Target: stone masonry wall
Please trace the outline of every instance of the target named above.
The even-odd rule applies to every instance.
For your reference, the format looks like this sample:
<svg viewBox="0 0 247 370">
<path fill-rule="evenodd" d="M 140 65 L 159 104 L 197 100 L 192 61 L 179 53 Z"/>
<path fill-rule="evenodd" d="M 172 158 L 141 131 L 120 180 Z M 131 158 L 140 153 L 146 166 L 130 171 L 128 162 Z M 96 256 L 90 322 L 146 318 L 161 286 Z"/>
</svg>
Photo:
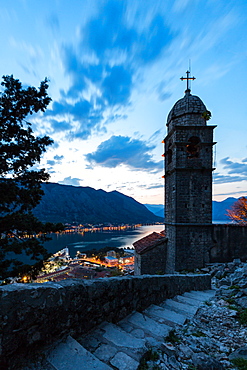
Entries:
<svg viewBox="0 0 247 370">
<path fill-rule="evenodd" d="M 30 351 L 35 352 L 69 334 L 75 337 L 84 334 L 97 325 L 104 321 L 117 322 L 135 310 L 141 311 L 154 303 L 158 304 L 167 298 L 173 297 L 186 291 L 210 289 L 211 282 L 210 275 L 170 275 L 156 276 L 145 275 L 136 277 L 120 277 L 95 280 L 80 280 L 74 279 L 62 281 L 58 283 L 30 284 L 13 284 L 0 287 L 0 364 L 6 364 L 11 356 L 25 356 Z"/>
<path fill-rule="evenodd" d="M 154 275 L 161 274 L 165 274 L 166 258 L 167 241 L 164 241 L 163 243 L 150 250 L 146 251 L 142 255 L 138 254 L 135 250 L 135 275 L 154 274 Z"/>
<path fill-rule="evenodd" d="M 236 225 L 232 224 L 213 224 L 212 227 L 212 237 L 213 245 L 210 251 L 210 262 L 230 262 L 234 259 L 239 258 L 243 261 L 247 261 L 247 226 Z"/>
</svg>

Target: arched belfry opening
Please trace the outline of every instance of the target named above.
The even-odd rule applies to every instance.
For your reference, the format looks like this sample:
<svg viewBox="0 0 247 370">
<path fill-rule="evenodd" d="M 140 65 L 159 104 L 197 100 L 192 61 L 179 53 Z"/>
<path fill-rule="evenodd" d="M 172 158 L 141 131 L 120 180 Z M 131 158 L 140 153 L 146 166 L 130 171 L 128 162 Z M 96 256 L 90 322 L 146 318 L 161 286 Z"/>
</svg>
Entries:
<svg viewBox="0 0 247 370">
<path fill-rule="evenodd" d="M 195 80 L 195 77 L 190 77 L 190 72 L 186 71 L 187 77 L 182 77 L 181 80 L 186 80 L 187 86 L 184 97 L 176 102 L 168 115 L 167 122 L 167 135 L 164 140 L 165 150 L 165 231 L 168 240 L 167 247 L 167 253 L 166 272 L 169 273 L 185 269 L 189 270 L 195 268 L 204 266 L 209 257 L 209 249 L 211 245 L 212 207 L 212 182 L 213 160 L 213 131 L 216 126 L 208 125 L 208 120 L 211 116 L 202 100 L 197 96 L 191 94 L 191 90 L 189 84 L 190 80 Z"/>
<path fill-rule="evenodd" d="M 188 158 L 197 158 L 199 157 L 200 145 L 201 140 L 200 139 L 198 136 L 191 136 L 188 141 L 188 144 L 186 146 L 187 154 Z"/>
</svg>

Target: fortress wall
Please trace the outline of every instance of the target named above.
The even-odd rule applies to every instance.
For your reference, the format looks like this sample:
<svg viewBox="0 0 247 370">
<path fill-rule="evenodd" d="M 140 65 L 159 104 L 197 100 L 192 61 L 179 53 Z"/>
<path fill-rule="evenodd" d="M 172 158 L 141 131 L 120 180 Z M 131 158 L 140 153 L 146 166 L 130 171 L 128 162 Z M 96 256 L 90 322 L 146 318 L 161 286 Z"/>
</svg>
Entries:
<svg viewBox="0 0 247 370">
<path fill-rule="evenodd" d="M 24 356 L 30 351 L 35 352 L 69 334 L 75 337 L 84 334 L 97 325 L 104 321 L 117 322 L 135 310 L 141 311 L 153 303 L 157 304 L 168 298 L 173 297 L 186 291 L 210 289 L 211 282 L 210 275 L 168 275 L 156 276 L 144 275 L 133 277 L 118 277 L 93 280 L 80 280 L 74 279 L 61 281 L 60 283 L 28 284 L 13 284 L 0 287 L 0 363 L 12 356 Z"/>
<path fill-rule="evenodd" d="M 230 262 L 234 259 L 239 258 L 243 261 L 247 261 L 247 226 L 243 226 L 234 224 L 212 224 L 212 235 L 213 245 L 210 251 L 210 262 Z"/>
</svg>

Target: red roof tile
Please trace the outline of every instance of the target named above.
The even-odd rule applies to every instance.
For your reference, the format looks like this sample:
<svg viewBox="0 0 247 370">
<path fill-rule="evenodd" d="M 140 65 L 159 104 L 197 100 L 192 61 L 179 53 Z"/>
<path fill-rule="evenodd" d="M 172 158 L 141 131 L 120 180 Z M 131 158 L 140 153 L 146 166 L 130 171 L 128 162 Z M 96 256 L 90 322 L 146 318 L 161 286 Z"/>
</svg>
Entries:
<svg viewBox="0 0 247 370">
<path fill-rule="evenodd" d="M 52 281 L 58 282 L 62 280 L 68 279 L 70 277 L 66 274 L 62 274 L 60 275 L 53 278 L 52 277 Z"/>
<path fill-rule="evenodd" d="M 107 271 L 102 271 L 100 272 L 96 272 L 96 276 L 95 274 L 94 278 L 101 278 L 108 277 L 109 276 L 109 272 Z"/>
<path fill-rule="evenodd" d="M 92 276 L 96 275 L 95 274 L 95 270 L 90 269 L 82 267 L 83 266 L 78 266 L 76 267 L 68 273 L 69 277 L 80 278 Z"/>
<path fill-rule="evenodd" d="M 143 238 L 135 242 L 133 245 L 135 249 L 138 254 L 142 254 L 151 249 L 161 244 L 166 241 L 165 232 L 163 231 L 160 233 L 154 232 Z"/>
</svg>

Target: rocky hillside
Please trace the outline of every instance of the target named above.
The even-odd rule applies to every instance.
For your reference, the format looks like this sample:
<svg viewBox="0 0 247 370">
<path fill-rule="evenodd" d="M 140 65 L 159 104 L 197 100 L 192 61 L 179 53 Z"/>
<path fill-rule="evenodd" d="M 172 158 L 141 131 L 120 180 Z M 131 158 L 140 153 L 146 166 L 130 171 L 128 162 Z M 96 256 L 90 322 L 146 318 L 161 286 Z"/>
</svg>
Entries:
<svg viewBox="0 0 247 370">
<path fill-rule="evenodd" d="M 34 210 L 35 216 L 44 222 L 83 223 L 90 223 L 94 224 L 101 223 L 110 223 L 114 224 L 129 223 L 129 224 L 163 222 L 162 218 L 156 216 L 143 205 L 134 200 L 134 199 L 116 191 L 108 192 L 102 190 L 98 190 L 88 187 L 76 187 L 68 185 L 62 185 L 55 183 L 45 183 L 41 185 L 45 194 L 40 203 Z"/>
</svg>

